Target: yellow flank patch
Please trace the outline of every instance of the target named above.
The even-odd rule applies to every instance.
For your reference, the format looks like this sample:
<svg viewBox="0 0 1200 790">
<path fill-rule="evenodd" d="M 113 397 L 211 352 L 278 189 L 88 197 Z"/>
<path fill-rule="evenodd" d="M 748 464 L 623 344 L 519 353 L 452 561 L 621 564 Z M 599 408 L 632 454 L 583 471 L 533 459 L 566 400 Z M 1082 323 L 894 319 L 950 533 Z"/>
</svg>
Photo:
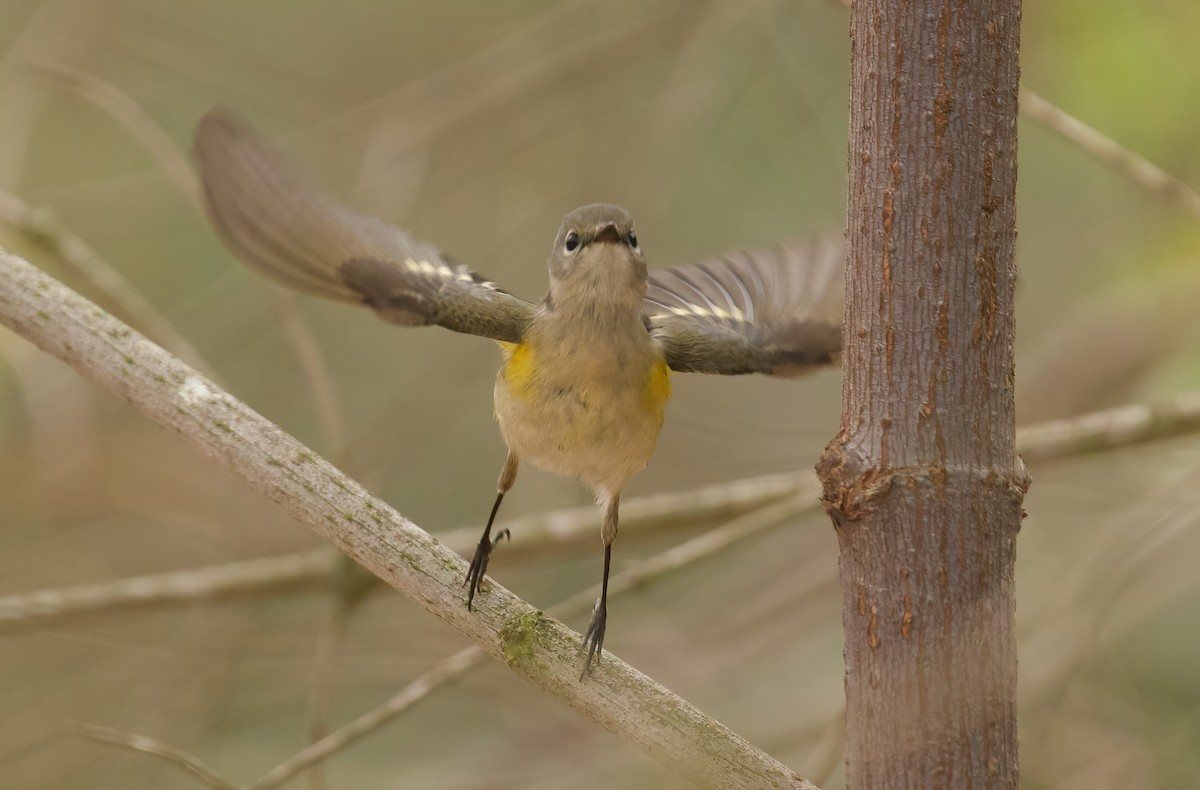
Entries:
<svg viewBox="0 0 1200 790">
<path fill-rule="evenodd" d="M 530 345 L 523 343 L 515 344 L 500 342 L 506 359 L 503 370 L 504 380 L 514 394 L 521 396 L 527 396 L 532 389 L 536 367 L 533 351 Z"/>
<path fill-rule="evenodd" d="M 651 368 L 644 392 L 644 398 L 647 407 L 661 415 L 665 409 L 665 405 L 671 394 L 670 369 L 667 363 L 663 360 L 658 360 Z"/>
</svg>

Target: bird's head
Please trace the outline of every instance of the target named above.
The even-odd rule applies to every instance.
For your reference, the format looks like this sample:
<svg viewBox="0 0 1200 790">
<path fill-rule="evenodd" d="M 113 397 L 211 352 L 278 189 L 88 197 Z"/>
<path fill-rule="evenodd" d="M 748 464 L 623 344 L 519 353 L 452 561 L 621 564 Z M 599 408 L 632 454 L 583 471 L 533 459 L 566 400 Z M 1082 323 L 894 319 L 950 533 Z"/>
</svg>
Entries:
<svg viewBox="0 0 1200 790">
<path fill-rule="evenodd" d="M 611 305 L 632 309 L 639 308 L 646 293 L 647 265 L 634 228 L 632 216 L 623 208 L 610 204 L 593 204 L 576 209 L 565 216 L 558 232 L 549 259 L 550 288 L 551 300 L 556 305 Z"/>
</svg>

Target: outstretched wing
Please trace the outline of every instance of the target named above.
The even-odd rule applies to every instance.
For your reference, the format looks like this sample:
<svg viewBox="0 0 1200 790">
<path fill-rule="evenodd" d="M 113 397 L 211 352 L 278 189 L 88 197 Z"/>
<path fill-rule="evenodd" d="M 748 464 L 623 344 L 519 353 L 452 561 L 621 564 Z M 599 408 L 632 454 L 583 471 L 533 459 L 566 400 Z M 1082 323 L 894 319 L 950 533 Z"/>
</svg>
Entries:
<svg viewBox="0 0 1200 790">
<path fill-rule="evenodd" d="M 650 331 L 672 370 L 730 375 L 752 373 L 790 376 L 836 361 L 840 352 L 844 257 L 841 239 L 820 238 L 752 251 L 739 251 L 694 264 L 652 271 L 643 311 Z"/>
<path fill-rule="evenodd" d="M 214 227 L 230 250 L 243 262 L 275 280 L 308 293 L 369 306 L 384 319 L 403 326 L 439 325 L 449 329 L 510 342 L 518 342 L 534 313 L 534 305 L 501 290 L 467 268 L 455 263 L 436 247 L 378 219 L 354 212 L 296 169 L 246 123 L 227 111 L 215 110 L 207 113 L 197 126 L 193 154 L 199 172 L 203 202 Z"/>
</svg>

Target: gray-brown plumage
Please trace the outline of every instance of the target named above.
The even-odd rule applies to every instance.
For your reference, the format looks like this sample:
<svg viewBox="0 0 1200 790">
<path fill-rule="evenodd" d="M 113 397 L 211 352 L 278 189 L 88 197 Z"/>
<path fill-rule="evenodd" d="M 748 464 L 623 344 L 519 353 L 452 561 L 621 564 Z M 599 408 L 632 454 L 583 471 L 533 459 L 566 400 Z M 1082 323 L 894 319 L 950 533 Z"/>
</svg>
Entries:
<svg viewBox="0 0 1200 790">
<path fill-rule="evenodd" d="M 645 302 L 650 332 L 657 338 L 668 363 L 674 371 L 722 374 L 762 373 L 781 376 L 793 375 L 835 361 L 840 347 L 843 248 L 839 240 L 822 238 L 752 251 L 738 251 L 691 265 L 651 271 Z"/>
<path fill-rule="evenodd" d="M 197 127 L 193 154 L 201 179 L 203 202 L 213 224 L 228 247 L 245 263 L 280 282 L 310 294 L 367 305 L 386 320 L 403 326 L 439 325 L 452 330 L 517 343 L 534 313 L 534 305 L 498 289 L 495 285 L 448 258 L 439 248 L 379 219 L 360 214 L 339 201 L 284 160 L 252 127 L 226 111 L 216 110 L 206 114 Z"/>
<path fill-rule="evenodd" d="M 594 203 L 566 215 L 549 254 L 549 294 L 538 306 L 507 293 L 446 256 L 439 248 L 391 225 L 348 208 L 290 166 L 252 128 L 224 111 L 213 111 L 198 124 L 194 151 L 206 209 L 221 238 L 241 260 L 272 278 L 309 293 L 368 306 L 387 321 L 406 326 L 434 325 L 502 341 L 503 362 L 495 385 L 495 414 L 508 451 L 491 513 L 467 574 L 468 608 L 479 590 L 494 542 L 490 529 L 505 493 L 514 483 L 520 461 L 578 480 L 591 488 L 604 513 L 601 534 L 605 550 L 602 592 L 585 637 L 584 675 L 600 656 L 606 627 L 606 594 L 621 491 L 652 457 L 670 392 L 668 369 L 684 372 L 791 375 L 834 361 L 840 348 L 841 253 L 839 244 L 820 241 L 731 254 L 688 266 L 649 271 L 629 213 L 617 206 Z"/>
<path fill-rule="evenodd" d="M 339 201 L 284 160 L 253 128 L 227 111 L 208 112 L 197 127 L 194 154 L 201 180 L 205 207 L 220 236 L 243 262 L 284 284 L 315 295 L 368 305 L 389 322 L 407 326 L 433 325 L 503 341 L 519 342 L 537 306 L 508 293 L 451 259 L 437 247 L 376 218 L 360 214 Z M 696 264 L 651 271 L 644 310 L 649 331 L 673 370 L 731 375 L 750 373 L 792 375 L 833 361 L 840 349 L 842 251 L 840 241 L 817 239 L 753 251 L 737 251 Z"/>
</svg>

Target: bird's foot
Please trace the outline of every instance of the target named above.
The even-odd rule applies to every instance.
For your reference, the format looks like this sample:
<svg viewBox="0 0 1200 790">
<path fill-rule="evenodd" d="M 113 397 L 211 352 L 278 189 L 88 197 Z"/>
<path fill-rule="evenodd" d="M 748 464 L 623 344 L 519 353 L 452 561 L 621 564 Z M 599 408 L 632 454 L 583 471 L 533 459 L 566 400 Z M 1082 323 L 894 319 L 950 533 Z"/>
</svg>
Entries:
<svg viewBox="0 0 1200 790">
<path fill-rule="evenodd" d="M 481 539 L 477 546 L 464 582 L 464 586 L 468 586 L 468 610 L 471 609 L 474 597 L 481 587 L 487 569 L 491 551 L 501 539 L 508 538 L 511 542 L 511 535 L 509 529 L 503 529 L 497 533 L 493 541 L 485 534 Z"/>
<path fill-rule="evenodd" d="M 602 598 L 597 600 L 590 623 L 585 633 L 580 652 L 586 651 L 586 656 L 580 677 L 581 681 L 589 675 L 592 667 L 593 659 L 599 665 L 606 628 L 606 602 Z"/>
</svg>

